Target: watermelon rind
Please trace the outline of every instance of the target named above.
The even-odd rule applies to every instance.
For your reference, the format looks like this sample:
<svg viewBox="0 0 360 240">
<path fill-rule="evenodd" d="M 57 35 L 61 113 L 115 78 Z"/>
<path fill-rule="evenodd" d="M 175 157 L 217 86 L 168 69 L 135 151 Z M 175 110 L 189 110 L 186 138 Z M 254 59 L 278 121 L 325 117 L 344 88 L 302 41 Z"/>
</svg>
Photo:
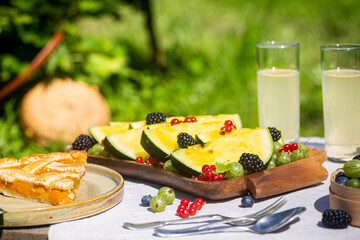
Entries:
<svg viewBox="0 0 360 240">
<path fill-rule="evenodd" d="M 125 132 L 113 134 L 109 135 L 105 137 L 104 144 L 108 151 L 117 158 L 123 159 L 134 160 L 138 157 L 142 157 L 144 159 L 149 157 L 148 153 L 142 148 L 140 144 L 140 140 L 142 132 L 142 129 L 132 129 Z"/>
<path fill-rule="evenodd" d="M 175 151 L 169 155 L 173 166 L 180 171 L 181 174 L 189 177 L 194 176 L 198 176 L 202 171 L 202 166 L 206 164 L 211 165 L 215 164 L 216 162 L 226 164 L 224 163 L 237 162 L 242 154 L 246 152 L 257 154 L 265 165 L 270 160 L 273 153 L 273 141 L 269 131 L 267 128 L 258 128 L 253 130 L 249 133 L 235 135 L 222 138 L 218 138 L 203 144 L 199 144 L 191 146 L 190 147 Z"/>
</svg>

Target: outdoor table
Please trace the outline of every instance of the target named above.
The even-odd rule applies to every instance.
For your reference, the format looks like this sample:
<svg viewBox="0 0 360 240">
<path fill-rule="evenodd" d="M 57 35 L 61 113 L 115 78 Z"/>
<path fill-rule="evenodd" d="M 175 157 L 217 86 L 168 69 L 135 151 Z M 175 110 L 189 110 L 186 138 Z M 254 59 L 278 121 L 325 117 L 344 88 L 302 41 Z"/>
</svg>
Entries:
<svg viewBox="0 0 360 240">
<path fill-rule="evenodd" d="M 133 222 L 137 223 L 161 220 L 177 219 L 176 210 L 182 198 L 188 198 L 191 202 L 197 197 L 175 189 L 176 198 L 173 204 L 166 207 L 165 211 L 157 213 L 153 213 L 148 207 L 141 206 L 141 196 L 150 194 L 154 197 L 161 185 L 125 177 L 125 192 L 123 200 L 117 205 L 105 212 L 87 218 L 34 228 L 24 228 L 2 229 L 0 233 L 1 239 L 24 239 L 75 240 L 88 239 L 162 239 L 153 234 L 155 230 L 130 230 L 123 228 L 123 222 Z M 201 210 L 197 212 L 196 216 L 217 213 L 234 217 L 244 215 L 255 212 L 270 204 L 283 195 L 288 201 L 279 211 L 301 206 L 305 206 L 307 210 L 300 215 L 300 219 L 292 224 L 276 232 L 262 235 L 248 232 L 243 232 L 221 233 L 180 237 L 177 239 L 207 239 L 207 240 L 223 238 L 224 239 L 260 239 L 264 240 L 269 239 L 325 239 L 329 240 L 334 239 L 360 239 L 360 228 L 351 226 L 345 229 L 329 229 L 322 226 L 321 221 L 323 211 L 329 207 L 329 191 L 330 181 L 328 176 L 328 179 L 318 184 L 306 188 L 267 198 L 256 200 L 254 205 L 250 208 L 241 208 L 241 197 L 219 201 L 207 201 Z M 324 138 L 312 137 L 310 138 L 301 138 L 300 142 L 305 143 L 310 147 L 324 149 Z M 343 164 L 331 162 L 327 160 L 322 164 L 330 174 L 337 169 L 342 167 Z M 170 226 L 166 228 L 174 228 Z"/>
</svg>

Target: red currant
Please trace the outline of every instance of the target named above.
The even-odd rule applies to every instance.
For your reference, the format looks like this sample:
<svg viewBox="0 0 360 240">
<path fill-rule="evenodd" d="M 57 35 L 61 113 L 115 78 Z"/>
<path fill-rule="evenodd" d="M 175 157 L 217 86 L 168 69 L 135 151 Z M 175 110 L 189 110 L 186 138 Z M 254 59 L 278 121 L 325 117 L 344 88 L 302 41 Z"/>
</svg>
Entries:
<svg viewBox="0 0 360 240">
<path fill-rule="evenodd" d="M 213 176 L 213 172 L 211 171 L 207 171 L 205 174 L 205 179 L 210 180 L 211 180 L 211 179 Z"/>
<path fill-rule="evenodd" d="M 190 216 L 194 216 L 196 213 L 197 209 L 195 208 L 189 208 L 189 214 Z"/>
<path fill-rule="evenodd" d="M 149 166 L 153 166 L 153 163 L 149 162 L 147 162 L 145 163 Z"/>
<path fill-rule="evenodd" d="M 187 198 L 183 198 L 180 203 L 182 205 L 188 206 L 189 204 L 189 200 Z"/>
<path fill-rule="evenodd" d="M 280 149 L 278 152 L 281 153 L 286 151 L 284 149 Z"/>
<path fill-rule="evenodd" d="M 195 177 L 197 176 L 193 177 L 193 180 L 200 180 L 199 177 Z"/>
<path fill-rule="evenodd" d="M 216 169 L 216 165 L 212 165 L 210 166 L 211 170 L 215 171 Z"/>
<path fill-rule="evenodd" d="M 175 118 L 171 120 L 171 126 L 175 125 L 180 123 L 179 119 Z"/>
<path fill-rule="evenodd" d="M 218 175 L 214 175 L 211 180 L 214 181 L 219 181 L 220 179 Z"/>
<path fill-rule="evenodd" d="M 194 202 L 189 205 L 189 210 L 191 208 L 195 208 L 196 210 L 198 203 Z"/>
<path fill-rule="evenodd" d="M 178 211 L 181 210 L 187 209 L 187 206 L 185 205 L 180 204 L 178 207 L 177 211 L 178 209 Z"/>
<path fill-rule="evenodd" d="M 225 176 L 225 174 L 223 173 L 219 173 L 218 176 L 219 176 L 219 180 L 224 180 Z"/>
<path fill-rule="evenodd" d="M 196 198 L 194 202 L 199 203 L 201 205 L 205 204 L 204 203 L 204 200 L 201 198 Z"/>
<path fill-rule="evenodd" d="M 143 161 L 142 157 L 138 157 L 134 160 L 136 161 L 134 162 L 143 163 Z"/>
<path fill-rule="evenodd" d="M 226 131 L 226 127 L 224 126 L 225 127 L 221 127 L 220 131 Z"/>
<path fill-rule="evenodd" d="M 233 125 L 233 124 L 232 120 L 226 120 L 224 124 L 225 127 L 229 127 Z"/>
<path fill-rule="evenodd" d="M 298 149 L 298 144 L 297 143 L 293 143 L 289 146 L 291 147 L 291 151 L 294 151 Z"/>
<path fill-rule="evenodd" d="M 186 208 L 181 214 L 180 218 L 181 217 L 184 218 L 188 218 L 189 216 L 190 215 L 188 210 Z"/>
<path fill-rule="evenodd" d="M 283 149 L 287 152 L 291 150 L 290 144 L 284 144 Z"/>
<path fill-rule="evenodd" d="M 185 123 L 193 122 L 191 120 L 191 117 L 186 117 L 184 120 Z"/>
<path fill-rule="evenodd" d="M 202 170 L 203 174 L 204 173 L 208 171 L 212 169 L 211 168 L 210 166 L 206 164 L 207 165 L 203 165 Z"/>
<path fill-rule="evenodd" d="M 234 125 L 230 126 L 232 129 L 236 129 L 236 127 L 237 126 Z"/>
<path fill-rule="evenodd" d="M 196 122 L 197 121 L 196 117 L 192 116 L 191 118 L 191 122 Z"/>
<path fill-rule="evenodd" d="M 183 215 L 184 210 L 186 210 L 186 208 L 184 209 L 178 209 L 177 211 L 177 215 L 181 217 L 182 213 Z"/>
<path fill-rule="evenodd" d="M 230 133 L 232 131 L 232 127 L 230 125 L 229 127 L 225 127 L 225 131 L 228 133 Z"/>
<path fill-rule="evenodd" d="M 155 159 L 150 156 L 149 155 L 148 161 L 151 163 L 155 163 L 157 161 Z"/>
</svg>

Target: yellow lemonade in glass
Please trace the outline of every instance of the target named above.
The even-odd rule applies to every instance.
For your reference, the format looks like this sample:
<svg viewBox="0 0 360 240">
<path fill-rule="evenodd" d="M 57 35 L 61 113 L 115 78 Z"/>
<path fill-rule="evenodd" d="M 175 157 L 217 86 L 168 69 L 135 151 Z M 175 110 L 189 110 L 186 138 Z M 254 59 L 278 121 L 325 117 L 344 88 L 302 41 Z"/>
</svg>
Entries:
<svg viewBox="0 0 360 240">
<path fill-rule="evenodd" d="M 332 70 L 326 70 L 322 72 L 323 101 L 324 119 L 326 146 L 326 150 L 329 156 L 337 156 L 337 158 L 351 159 L 354 155 L 358 153 L 360 149 L 360 99 L 359 95 L 360 87 L 360 70 L 342 69 L 334 69 Z"/>
<path fill-rule="evenodd" d="M 298 141 L 299 137 L 300 118 L 299 113 L 299 70 L 283 69 L 277 69 L 264 69 L 257 72 L 257 86 L 259 123 L 260 127 L 275 127 L 281 131 L 284 141 L 288 143 Z"/>
</svg>

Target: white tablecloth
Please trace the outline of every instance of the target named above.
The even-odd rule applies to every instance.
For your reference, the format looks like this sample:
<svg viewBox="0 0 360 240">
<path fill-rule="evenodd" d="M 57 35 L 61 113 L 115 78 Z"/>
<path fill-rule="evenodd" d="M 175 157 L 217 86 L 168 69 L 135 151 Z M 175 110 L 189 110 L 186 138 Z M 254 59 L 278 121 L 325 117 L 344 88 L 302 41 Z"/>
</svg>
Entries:
<svg viewBox="0 0 360 240">
<path fill-rule="evenodd" d="M 197 197 L 175 189 L 176 198 L 173 204 L 168 206 L 164 212 L 154 213 L 146 207 L 140 205 L 142 196 L 149 194 L 155 196 L 161 185 L 150 183 L 135 179 L 125 178 L 125 194 L 123 199 L 119 204 L 107 211 L 97 215 L 80 220 L 71 221 L 52 225 L 49 230 L 48 240 L 115 239 L 163 239 L 154 235 L 152 230 L 130 230 L 123 228 L 123 222 L 145 222 L 159 220 L 178 219 L 175 213 L 181 199 L 185 197 L 192 201 Z M 350 226 L 346 229 L 329 229 L 325 228 L 320 224 L 323 211 L 329 207 L 329 177 L 327 180 L 314 186 L 284 194 L 288 202 L 281 210 L 289 209 L 295 207 L 304 206 L 308 209 L 300 216 L 300 221 L 293 223 L 289 227 L 277 232 L 261 235 L 248 232 L 222 233 L 181 237 L 177 239 L 206 239 L 210 240 L 227 239 L 260 239 L 264 240 L 269 239 L 309 239 L 313 240 L 320 239 L 339 239 L 343 240 L 360 239 L 360 228 Z M 241 197 L 223 201 L 208 201 L 201 211 L 198 211 L 196 215 L 201 215 L 217 213 L 235 217 L 251 213 L 257 211 L 275 201 L 280 196 L 276 196 L 267 199 L 257 200 L 252 208 L 241 208 Z M 300 142 L 306 142 L 307 146 L 324 149 L 324 140 L 321 138 L 301 138 Z M 326 160 L 323 166 L 328 170 L 329 174 L 343 165 Z"/>
</svg>

